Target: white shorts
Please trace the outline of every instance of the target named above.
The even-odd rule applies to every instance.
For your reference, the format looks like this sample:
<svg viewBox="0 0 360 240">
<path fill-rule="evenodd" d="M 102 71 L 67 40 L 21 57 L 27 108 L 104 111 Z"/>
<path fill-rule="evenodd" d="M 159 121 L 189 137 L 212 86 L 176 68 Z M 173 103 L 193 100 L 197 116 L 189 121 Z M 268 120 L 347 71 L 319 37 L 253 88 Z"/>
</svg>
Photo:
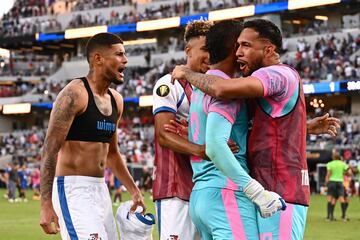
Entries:
<svg viewBox="0 0 360 240">
<path fill-rule="evenodd" d="M 158 228 L 160 240 L 172 240 L 176 239 L 185 240 L 191 240 L 200 239 L 200 238 L 192 221 L 189 214 L 189 202 L 182 200 L 178 198 L 167 198 L 169 199 L 156 200 L 156 209 L 158 221 Z"/>
<path fill-rule="evenodd" d="M 68 239 L 72 240 L 76 239 L 97 240 L 119 240 L 118 236 L 112 210 L 112 205 L 108 189 L 103 178 L 80 176 L 60 176 L 54 178 L 52 201 L 54 209 L 59 219 L 60 229 L 62 239 Z"/>
</svg>

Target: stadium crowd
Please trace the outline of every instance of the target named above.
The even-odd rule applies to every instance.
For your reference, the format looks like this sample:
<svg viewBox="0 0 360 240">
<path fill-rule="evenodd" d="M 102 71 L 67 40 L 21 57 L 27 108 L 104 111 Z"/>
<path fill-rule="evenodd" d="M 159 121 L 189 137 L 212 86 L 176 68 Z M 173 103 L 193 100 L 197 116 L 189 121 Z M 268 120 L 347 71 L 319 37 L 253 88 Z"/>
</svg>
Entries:
<svg viewBox="0 0 360 240">
<path fill-rule="evenodd" d="M 14 58 L 6 60 L 7 61 L 3 60 L 3 67 L 0 68 L 0 76 L 15 76 L 19 77 L 28 76 L 48 76 L 55 72 L 56 68 L 53 59 L 49 58 L 35 59 L 37 58 L 26 58 L 26 54 L 22 56 L 25 58 L 19 59 Z"/>
<path fill-rule="evenodd" d="M 347 38 L 340 39 L 328 34 L 327 38 L 319 38 L 313 47 L 304 39 L 298 39 L 296 53 L 294 57 L 286 55 L 284 63 L 286 63 L 296 68 L 301 75 L 305 82 L 317 82 L 320 80 L 333 81 L 345 79 L 351 79 L 360 78 L 360 56 L 356 56 L 353 61 L 349 57 L 360 49 L 360 38 L 359 34 L 355 39 L 351 34 L 348 34 Z"/>
<path fill-rule="evenodd" d="M 0 33 L 2 37 L 15 37 L 34 34 L 40 32 L 44 33 L 45 32 L 54 32 L 61 31 L 61 25 L 55 18 L 51 18 L 40 20 L 36 18 L 35 20 L 21 20 L 17 17 L 13 17 L 8 13 L 3 16 L 0 22 Z"/>
<path fill-rule="evenodd" d="M 33 0 L 29 1 L 25 0 L 19 0 L 15 1 L 14 5 L 9 12 L 12 17 L 22 17 L 22 18 L 43 16 L 44 15 L 55 15 L 54 7 L 57 0 Z M 65 11 L 83 11 L 100 8 L 106 8 L 110 7 L 119 6 L 134 5 L 135 10 L 137 7 L 137 3 L 131 0 L 105 0 L 107 1 L 99 0 L 65 0 Z M 228 7 L 234 7 L 252 4 L 264 4 L 273 2 L 277 2 L 280 0 L 211 0 L 207 0 L 206 3 L 207 8 L 201 10 L 201 11 L 212 10 Z M 175 11 L 179 8 L 176 6 L 186 6 L 183 8 L 189 8 L 190 1 L 182 1 L 173 6 Z M 195 0 L 193 2 L 194 11 L 196 12 L 200 11 L 199 6 L 201 1 Z M 156 0 L 152 2 L 160 2 L 164 0 Z"/>
<path fill-rule="evenodd" d="M 31 91 L 34 87 L 34 85 L 30 83 L 24 82 L 23 82 L 19 84 L 4 85 L 0 85 L 0 97 L 12 97 L 21 96 Z"/>
<path fill-rule="evenodd" d="M 360 56 L 356 56 L 352 61 L 349 56 L 360 49 L 360 35 L 355 39 L 349 35 L 347 39 L 340 39 L 329 36 L 328 39 L 320 38 L 313 49 L 305 40 L 299 39 L 297 46 L 297 51 L 294 56 L 285 52 L 284 63 L 293 66 L 301 75 L 305 83 L 324 81 L 332 81 L 358 79 L 360 78 Z M 125 84 L 118 86 L 116 89 L 126 96 L 131 97 L 146 94 L 151 94 L 152 89 L 157 79 L 170 72 L 175 65 L 185 60 L 176 61 L 172 60 L 162 63 L 157 66 L 144 68 L 133 67 L 126 70 L 127 75 Z M 153 47 L 142 48 L 142 47 L 129 48 L 129 56 L 144 55 L 150 67 L 151 56 L 157 53 L 173 51 L 181 51 L 184 46 L 183 41 L 176 38 L 169 40 L 167 47 L 161 47 L 157 48 Z M 53 61 L 46 65 L 40 64 L 35 65 L 29 61 L 27 70 L 5 67 L 5 70 L 0 72 L 2 76 L 42 76 L 54 71 L 54 65 Z M 66 80 L 56 83 L 46 82 L 36 86 L 40 93 L 46 90 L 51 93 L 58 93 L 67 82 Z M 0 91 L 1 96 L 19 95 L 27 91 L 20 91 L 26 86 L 21 84 L 21 90 L 19 86 L 3 87 Z M 54 85 L 61 86 L 54 88 Z"/>
<path fill-rule="evenodd" d="M 139 10 L 136 3 L 134 4 L 128 0 L 112 0 L 106 1 L 92 0 L 94 1 L 86 0 L 79 1 L 65 0 L 65 11 L 74 12 L 70 22 L 65 28 L 71 28 L 86 27 L 106 24 L 107 25 L 115 25 L 133 23 L 138 21 L 158 19 L 182 15 L 190 15 L 190 1 L 184 1 L 172 3 L 166 3 L 151 7 L 147 7 L 142 11 Z M 32 34 L 39 32 L 44 33 L 64 30 L 57 18 L 56 12 L 54 12 L 54 6 L 55 0 L 46 1 L 44 0 L 39 0 L 23 1 L 16 1 L 14 5 L 9 12 L 3 15 L 0 21 L 0 32 L 3 37 L 13 37 Z M 264 4 L 278 1 L 276 0 L 245 0 L 241 1 L 237 0 L 221 0 L 213 1 L 207 0 L 205 5 L 198 0 L 193 0 L 192 14 L 203 13 L 208 11 L 241 6 L 252 4 Z M 85 11 L 93 9 L 110 7 L 115 6 L 123 6 L 126 5 L 132 5 L 134 9 L 127 12 L 112 10 L 108 16 L 104 16 L 101 11 L 93 16 L 89 13 L 80 13 L 80 11 Z M 37 17 L 47 15 L 50 17 L 40 19 Z M 34 16 L 34 20 L 29 18 Z"/>
</svg>

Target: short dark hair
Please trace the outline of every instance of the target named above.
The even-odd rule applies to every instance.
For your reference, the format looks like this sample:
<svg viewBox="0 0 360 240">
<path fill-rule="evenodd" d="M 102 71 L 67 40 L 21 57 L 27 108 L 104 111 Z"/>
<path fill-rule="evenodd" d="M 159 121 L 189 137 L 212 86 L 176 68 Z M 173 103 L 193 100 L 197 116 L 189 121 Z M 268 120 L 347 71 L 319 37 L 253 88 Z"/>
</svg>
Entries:
<svg viewBox="0 0 360 240">
<path fill-rule="evenodd" d="M 100 47 L 104 47 L 109 48 L 114 44 L 119 44 L 117 43 L 123 44 L 123 40 L 118 36 L 114 34 L 110 33 L 98 33 L 90 38 L 87 43 L 86 48 L 86 53 L 87 61 L 90 62 L 89 59 L 90 54 L 95 50 Z"/>
<path fill-rule="evenodd" d="M 332 160 L 341 160 L 341 156 L 340 153 L 335 149 L 337 148 L 333 148 L 332 151 Z"/>
<path fill-rule="evenodd" d="M 251 28 L 255 30 L 255 31 L 259 33 L 259 37 L 267 39 L 273 44 L 276 46 L 276 52 L 280 54 L 282 47 L 282 35 L 280 30 L 275 24 L 270 21 L 263 19 L 253 19 L 255 20 L 246 21 L 244 24 L 244 29 L 247 28 Z"/>
<path fill-rule="evenodd" d="M 243 28 L 242 22 L 235 20 L 225 20 L 216 23 L 211 27 L 206 37 L 206 44 L 205 46 L 209 53 L 210 59 L 210 64 L 215 64 L 227 58 L 233 51 L 238 38 Z"/>
<path fill-rule="evenodd" d="M 202 36 L 206 36 L 207 33 L 212 25 L 212 22 L 201 19 L 202 20 L 195 20 L 191 22 L 188 23 L 185 29 L 184 38 L 185 42 L 188 43 L 192 38 L 196 38 Z"/>
</svg>

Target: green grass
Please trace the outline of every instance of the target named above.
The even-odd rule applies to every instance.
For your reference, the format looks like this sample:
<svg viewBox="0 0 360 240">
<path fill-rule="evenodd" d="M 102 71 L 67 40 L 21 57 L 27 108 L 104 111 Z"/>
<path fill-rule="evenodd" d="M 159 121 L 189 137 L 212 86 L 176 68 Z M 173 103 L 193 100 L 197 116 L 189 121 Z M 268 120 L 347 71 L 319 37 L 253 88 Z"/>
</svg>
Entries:
<svg viewBox="0 0 360 240">
<path fill-rule="evenodd" d="M 59 240 L 61 236 L 57 235 L 55 236 L 45 235 L 42 231 L 39 225 L 39 201 L 31 200 L 32 192 L 28 192 L 29 203 L 16 203 L 10 204 L 2 197 L 6 191 L 2 189 L 0 191 L 0 240 L 21 240 L 26 239 L 31 240 L 54 239 Z M 306 230 L 304 240 L 355 240 L 360 239 L 360 233 L 359 229 L 360 221 L 360 202 L 358 198 L 354 197 L 351 199 L 348 211 L 349 222 L 335 221 L 337 222 L 325 222 L 326 200 L 324 196 L 311 196 L 311 205 L 309 209 Z M 145 196 L 148 212 L 155 213 L 154 205 L 148 194 Z M 338 204 L 335 211 L 335 217 L 340 219 L 340 205 Z M 155 240 L 159 239 L 158 238 L 157 228 L 155 227 L 153 235 Z M 129 199 L 129 195 L 125 194 L 124 199 L 125 200 Z"/>
<path fill-rule="evenodd" d="M 337 221 L 331 222 L 325 222 L 326 210 L 326 196 L 315 195 L 317 196 L 312 196 L 308 213 L 307 222 L 304 239 L 309 240 L 356 240 L 360 239 L 360 233 L 359 229 L 360 221 L 360 202 L 358 197 L 351 197 L 350 200 L 349 206 L 347 211 L 347 215 L 350 220 L 349 222 L 341 222 L 341 213 L 340 202 L 337 203 L 334 215 Z"/>
</svg>

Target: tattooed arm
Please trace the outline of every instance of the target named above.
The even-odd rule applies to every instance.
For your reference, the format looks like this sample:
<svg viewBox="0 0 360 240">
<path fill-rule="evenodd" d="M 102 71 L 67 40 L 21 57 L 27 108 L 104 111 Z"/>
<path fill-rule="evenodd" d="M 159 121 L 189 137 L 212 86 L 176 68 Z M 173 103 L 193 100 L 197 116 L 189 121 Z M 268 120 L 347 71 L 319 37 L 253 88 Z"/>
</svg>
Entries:
<svg viewBox="0 0 360 240">
<path fill-rule="evenodd" d="M 183 65 L 175 67 L 172 73 L 172 79 L 185 79 L 197 88 L 198 88 L 203 92 L 211 96 L 216 98 L 229 99 L 244 98 L 249 97 L 262 97 L 264 93 L 263 85 L 261 84 L 260 80 L 255 77 L 250 76 L 250 77 L 230 79 L 224 81 L 224 79 L 220 77 L 212 75 L 208 75 L 195 72 Z"/>
<path fill-rule="evenodd" d="M 73 120 L 76 114 L 84 108 L 84 102 L 87 103 L 81 97 L 81 92 L 80 81 L 74 80 L 60 92 L 54 104 L 54 106 L 50 116 L 49 124 L 43 148 L 41 162 L 41 180 L 40 184 L 41 194 L 41 211 L 40 224 L 46 234 L 54 234 L 59 231 L 58 226 L 57 217 L 53 209 L 51 200 L 52 196 L 52 188 L 56 167 L 56 159 L 59 151 L 64 142 Z M 56 225 L 56 229 L 53 228 L 51 224 L 53 221 Z"/>
</svg>

